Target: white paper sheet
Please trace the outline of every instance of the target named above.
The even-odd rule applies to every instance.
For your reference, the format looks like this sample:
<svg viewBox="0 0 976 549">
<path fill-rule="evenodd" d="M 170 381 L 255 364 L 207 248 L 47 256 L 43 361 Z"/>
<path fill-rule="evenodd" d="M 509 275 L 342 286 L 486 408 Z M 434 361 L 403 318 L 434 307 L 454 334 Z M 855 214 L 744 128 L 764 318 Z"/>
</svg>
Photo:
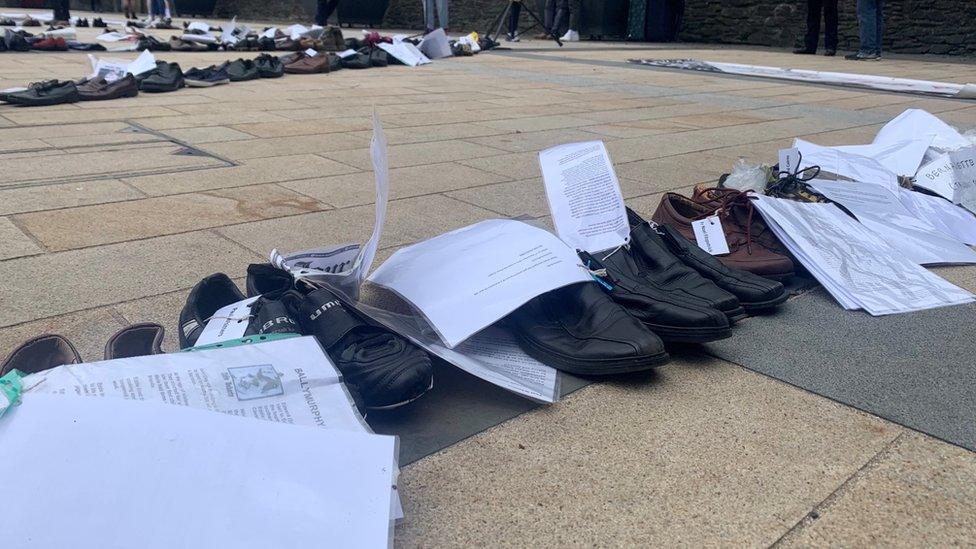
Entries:
<svg viewBox="0 0 976 549">
<path fill-rule="evenodd" d="M 901 202 L 909 212 L 959 241 L 971 245 L 976 245 L 976 217 L 970 212 L 942 198 L 900 188 L 899 197 Z"/>
<path fill-rule="evenodd" d="M 196 30 L 205 32 L 210 33 L 210 24 L 205 22 L 199 21 L 193 21 L 188 24 L 187 29 L 190 30 Z"/>
<path fill-rule="evenodd" d="M 395 42 L 391 44 L 385 43 L 379 43 L 377 46 L 390 55 L 402 62 L 404 65 L 414 67 L 430 63 L 432 61 L 410 42 Z"/>
<path fill-rule="evenodd" d="M 608 153 L 602 141 L 592 141 L 562 145 L 544 150 L 539 153 L 539 160 L 552 218 L 559 237 L 572 248 L 592 252 L 616 248 L 629 242 L 630 229 L 618 180 Z"/>
<path fill-rule="evenodd" d="M 180 37 L 182 41 L 191 42 L 206 44 L 214 44 L 218 43 L 218 37 L 211 35 L 184 34 Z"/>
<path fill-rule="evenodd" d="M 885 168 L 897 175 L 911 177 L 916 174 L 932 142 L 934 136 L 927 135 L 920 138 L 911 139 L 908 135 L 905 140 L 888 143 L 846 146 L 838 146 L 833 148 L 840 151 L 867 157 L 875 160 Z"/>
<path fill-rule="evenodd" d="M 398 250 L 369 277 L 370 281 L 391 289 L 416 307 L 425 317 L 447 347 L 451 348 L 497 321 L 535 296 L 572 283 L 593 280 L 581 267 L 574 251 L 549 232 L 518 221 L 496 219 L 477 223 Z"/>
<path fill-rule="evenodd" d="M 914 181 L 916 185 L 934 192 L 971 211 L 976 212 L 976 146 L 969 146 L 949 151 L 938 156 L 932 162 L 921 167 Z"/>
<path fill-rule="evenodd" d="M 845 309 L 862 308 L 872 315 L 885 315 L 972 302 L 974 295 L 953 285 L 903 256 L 872 232 L 832 204 L 805 203 L 759 195 L 754 202 L 770 228 L 789 250 Z"/>
<path fill-rule="evenodd" d="M 204 547 L 256 548 L 325 546 L 374 548 L 391 546 L 391 487 L 394 482 L 396 442 L 393 437 L 282 425 L 154 403 L 27 394 L 21 405 L 9 411 L 0 423 L 0 463 L 26 465 L 19 473 L 8 475 L 3 484 L 3 520 L 17 527 L 4 529 L 4 541 L 7 547 L 143 548 Z"/>
<path fill-rule="evenodd" d="M 954 264 L 976 264 L 976 253 L 960 241 L 947 235 L 924 220 L 917 217 L 904 207 L 898 196 L 882 186 L 868 184 L 836 181 L 812 180 L 809 185 L 831 200 L 841 204 L 857 217 L 862 224 L 910 260 L 921 265 Z"/>
<path fill-rule="evenodd" d="M 937 117 L 921 109 L 907 109 L 884 126 L 879 131 L 874 140 L 874 144 L 891 144 L 910 138 L 929 136 L 933 138 L 931 146 L 944 150 L 949 150 L 970 145 L 967 139 L 956 130 Z"/>
<path fill-rule="evenodd" d="M 794 139 L 794 146 L 803 155 L 800 164 L 802 169 L 819 166 L 823 172 L 842 176 L 858 182 L 880 185 L 884 186 L 893 192 L 898 188 L 897 175 L 886 168 L 874 159 L 841 151 L 835 148 L 821 146 L 799 139 Z"/>
<path fill-rule="evenodd" d="M 424 36 L 419 45 L 419 50 L 430 59 L 434 60 L 453 56 L 448 38 L 443 29 L 438 28 Z"/>
<path fill-rule="evenodd" d="M 357 300 L 360 287 L 373 263 L 381 238 L 386 216 L 389 193 L 389 171 L 387 155 L 387 141 L 379 118 L 374 110 L 373 117 L 373 135 L 370 147 L 371 160 L 373 165 L 376 195 L 374 212 L 375 218 L 373 230 L 369 239 L 359 251 L 350 267 L 342 271 L 326 271 L 313 267 L 311 263 L 302 265 L 306 258 L 291 263 L 286 259 L 300 254 L 283 255 L 277 249 L 271 250 L 270 259 L 272 264 L 291 273 L 297 279 L 306 278 L 336 288 L 353 300 Z M 343 245 L 328 251 L 348 250 L 349 245 Z"/>
<path fill-rule="evenodd" d="M 362 432 L 369 430 L 341 382 L 341 375 L 313 337 L 307 336 L 225 348 L 147 356 L 57 367 L 25 378 L 25 386 L 32 392 L 118 398 L 159 402 L 278 422 Z"/>
</svg>

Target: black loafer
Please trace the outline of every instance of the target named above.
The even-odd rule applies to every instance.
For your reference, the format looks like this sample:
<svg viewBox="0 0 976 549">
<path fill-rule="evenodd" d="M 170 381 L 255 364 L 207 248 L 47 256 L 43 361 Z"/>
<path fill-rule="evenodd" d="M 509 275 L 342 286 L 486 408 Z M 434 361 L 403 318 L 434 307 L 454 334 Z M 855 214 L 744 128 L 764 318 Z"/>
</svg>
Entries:
<svg viewBox="0 0 976 549">
<path fill-rule="evenodd" d="M 345 382 L 354 387 L 367 409 L 389 409 L 404 405 L 420 397 L 432 387 L 432 365 L 428 355 L 409 341 L 362 316 L 327 289 L 318 289 L 306 295 L 294 290 L 286 293 L 281 299 L 298 320 L 304 334 L 315 336 L 342 374 Z"/>
<path fill-rule="evenodd" d="M 586 282 L 571 285 L 548 292 L 534 298 L 517 309 L 506 318 L 506 322 L 526 354 L 556 369 L 579 375 L 612 375 L 647 370 L 668 362 L 669 357 L 660 338 L 609 298 L 596 283 Z"/>
<path fill-rule="evenodd" d="M 245 299 L 237 285 L 224 273 L 217 273 L 206 277 L 199 282 L 192 288 L 180 315 L 179 322 L 179 340 L 181 349 L 192 347 L 196 342 L 207 323 L 218 309 Z"/>
<path fill-rule="evenodd" d="M 105 346 L 104 356 L 106 360 L 144 356 L 163 353 L 161 346 L 165 331 L 161 325 L 154 323 L 139 323 L 123 328 L 110 337 Z"/>
<path fill-rule="evenodd" d="M 25 374 L 36 373 L 66 364 L 77 364 L 82 362 L 80 355 L 72 343 L 62 336 L 53 334 L 45 334 L 26 341 L 16 348 L 0 365 L 0 377 L 15 369 Z"/>
<path fill-rule="evenodd" d="M 608 294 L 613 300 L 665 341 L 692 343 L 702 343 L 731 337 L 730 323 L 725 313 L 710 307 L 701 300 L 658 288 L 645 279 L 631 256 L 622 250 L 599 259 L 582 251 L 581 258 L 588 267 L 595 271 L 606 270 L 602 279 L 608 288 Z"/>
<path fill-rule="evenodd" d="M 706 278 L 713 281 L 717 286 L 736 296 L 746 312 L 775 308 L 785 302 L 789 296 L 781 283 L 746 271 L 730 268 L 685 238 L 675 229 L 667 225 L 657 225 L 655 228 L 674 255 L 684 263 Z M 632 224 L 647 224 L 636 213 L 628 212 Z"/>
</svg>

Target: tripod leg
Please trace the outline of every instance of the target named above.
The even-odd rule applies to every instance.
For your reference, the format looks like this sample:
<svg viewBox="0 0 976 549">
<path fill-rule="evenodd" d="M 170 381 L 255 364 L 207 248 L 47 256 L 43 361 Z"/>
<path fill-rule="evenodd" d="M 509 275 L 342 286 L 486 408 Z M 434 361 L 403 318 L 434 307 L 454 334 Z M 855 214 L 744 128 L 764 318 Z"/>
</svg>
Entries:
<svg viewBox="0 0 976 549">
<path fill-rule="evenodd" d="M 544 23 L 527 5 L 523 4 L 523 10 L 527 12 L 536 22 L 536 24 L 540 26 L 544 29 L 546 28 Z M 546 30 L 547 34 L 562 48 L 563 44 L 559 37 L 555 33 L 554 35 L 555 31 Z"/>
<path fill-rule="evenodd" d="M 494 37 L 491 36 L 490 31 L 488 35 L 494 42 L 498 42 L 498 38 L 500 35 L 502 27 L 508 19 L 508 16 L 512 8 L 511 2 L 508 2 L 504 11 L 501 12 L 496 20 L 491 25 L 495 28 Z"/>
</svg>

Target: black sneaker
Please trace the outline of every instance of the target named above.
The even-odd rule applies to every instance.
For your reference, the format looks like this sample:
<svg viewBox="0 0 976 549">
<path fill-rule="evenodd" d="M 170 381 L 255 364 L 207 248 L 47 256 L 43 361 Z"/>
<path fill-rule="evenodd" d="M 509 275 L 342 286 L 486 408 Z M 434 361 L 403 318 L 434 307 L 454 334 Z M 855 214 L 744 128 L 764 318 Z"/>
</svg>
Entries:
<svg viewBox="0 0 976 549">
<path fill-rule="evenodd" d="M 432 364 L 427 354 L 404 338 L 361 316 L 328 289 L 318 289 L 306 295 L 293 291 L 285 293 L 282 300 L 291 312 L 298 317 L 303 333 L 315 336 L 342 374 L 345 382 L 354 387 L 368 409 L 386 409 L 400 406 L 419 398 L 432 387 Z"/>
<path fill-rule="evenodd" d="M 53 80 L 29 85 L 27 90 L 2 94 L 2 99 L 8 103 L 29 106 L 45 106 L 78 102 L 79 96 L 75 82 L 70 81 L 65 82 Z"/>
<path fill-rule="evenodd" d="M 155 93 L 172 92 L 184 87 L 185 83 L 182 71 L 177 63 L 167 63 L 159 60 L 156 68 L 146 73 L 144 73 L 136 77 L 139 82 L 139 89 L 144 92 L 151 93 Z"/>
<path fill-rule="evenodd" d="M 231 83 L 230 77 L 226 71 L 215 66 L 211 66 L 203 69 L 197 68 L 192 68 L 184 73 L 184 79 L 187 86 L 192 87 L 209 87 Z"/>
<path fill-rule="evenodd" d="M 216 311 L 223 307 L 245 299 L 245 297 L 233 281 L 225 273 L 216 273 L 205 278 L 196 284 L 192 289 L 180 314 L 179 321 L 179 341 L 181 349 L 192 347 L 196 342 L 207 323 Z"/>
<path fill-rule="evenodd" d="M 83 18 L 78 20 L 75 26 L 81 28 L 86 28 L 90 26 L 88 21 L 87 18 Z"/>
<path fill-rule="evenodd" d="M 107 24 L 99 17 L 98 18 L 94 18 L 92 21 L 91 26 L 95 28 L 106 28 Z"/>
<path fill-rule="evenodd" d="M 276 51 L 276 45 L 274 39 L 267 37 L 260 37 L 258 40 L 258 47 L 260 51 Z"/>
<path fill-rule="evenodd" d="M 30 44 L 22 32 L 16 32 L 5 29 L 5 40 L 8 51 L 25 52 L 30 51 Z"/>
<path fill-rule="evenodd" d="M 277 78 L 283 76 L 284 72 L 284 66 L 278 57 L 267 54 L 263 54 L 254 59 L 254 64 L 257 68 L 261 78 Z"/>
<path fill-rule="evenodd" d="M 230 82 L 246 81 L 261 78 L 259 69 L 252 60 L 238 59 L 233 61 L 227 61 L 217 67 L 217 71 L 224 71 L 228 75 Z"/>
</svg>

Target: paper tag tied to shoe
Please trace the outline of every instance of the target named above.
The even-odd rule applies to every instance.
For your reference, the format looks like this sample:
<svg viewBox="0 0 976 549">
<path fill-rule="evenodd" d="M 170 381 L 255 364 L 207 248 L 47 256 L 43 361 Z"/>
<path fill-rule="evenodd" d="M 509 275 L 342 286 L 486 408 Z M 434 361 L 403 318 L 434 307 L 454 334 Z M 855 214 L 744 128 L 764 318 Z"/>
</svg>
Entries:
<svg viewBox="0 0 976 549">
<path fill-rule="evenodd" d="M 197 340 L 194 346 L 201 346 L 236 339 L 243 337 L 250 323 L 251 313 L 251 305 L 259 298 L 255 296 L 226 306 L 216 311 L 208 321 Z"/>
<path fill-rule="evenodd" d="M 698 246 L 707 252 L 712 255 L 722 255 L 730 252 L 724 230 L 720 219 L 716 214 L 703 219 L 692 222 L 692 226 Z"/>
<path fill-rule="evenodd" d="M 318 51 L 312 48 L 308 48 L 304 53 L 310 57 L 314 57 L 318 55 Z"/>
</svg>

